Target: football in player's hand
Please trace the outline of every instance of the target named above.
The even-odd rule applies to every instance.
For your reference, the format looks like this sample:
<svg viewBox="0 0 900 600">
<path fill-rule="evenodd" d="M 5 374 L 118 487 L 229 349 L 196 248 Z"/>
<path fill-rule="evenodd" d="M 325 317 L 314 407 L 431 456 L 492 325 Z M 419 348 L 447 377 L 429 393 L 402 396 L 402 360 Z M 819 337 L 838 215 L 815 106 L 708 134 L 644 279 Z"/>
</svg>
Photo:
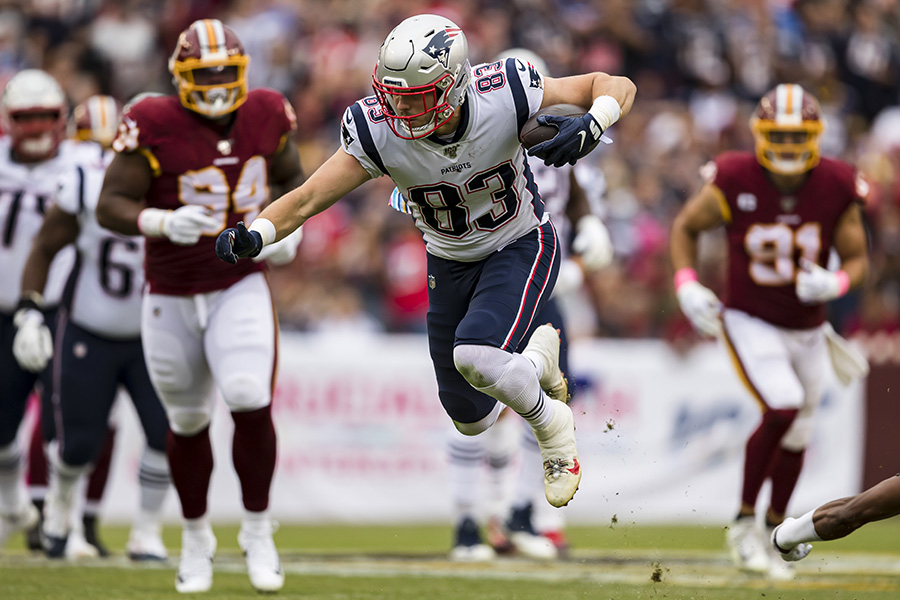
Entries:
<svg viewBox="0 0 900 600">
<path fill-rule="evenodd" d="M 573 104 L 556 104 L 544 108 L 540 110 L 527 120 L 521 129 L 519 137 L 521 142 L 526 149 L 552 138 L 558 133 L 557 127 L 548 125 L 542 125 L 537 122 L 537 118 L 542 115 L 549 115 L 573 117 L 582 117 L 587 111 L 587 109 Z"/>
</svg>

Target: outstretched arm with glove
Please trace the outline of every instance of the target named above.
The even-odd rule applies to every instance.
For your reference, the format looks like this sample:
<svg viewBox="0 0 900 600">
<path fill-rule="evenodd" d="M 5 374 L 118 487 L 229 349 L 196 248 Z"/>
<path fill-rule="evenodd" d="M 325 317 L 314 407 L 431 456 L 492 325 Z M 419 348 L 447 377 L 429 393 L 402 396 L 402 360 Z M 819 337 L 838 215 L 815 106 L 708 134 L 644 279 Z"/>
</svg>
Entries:
<svg viewBox="0 0 900 600">
<path fill-rule="evenodd" d="M 677 216 L 672 227 L 670 244 L 671 256 L 675 274 L 674 284 L 678 301 L 682 311 L 701 335 L 712 337 L 719 335 L 722 329 L 720 314 L 722 310 L 722 304 L 714 293 L 698 281 L 695 269 L 697 250 L 697 241 L 700 233 L 724 225 L 725 221 L 718 200 L 718 191 L 713 184 L 707 183 L 698 193 L 687 201 Z"/>
<path fill-rule="evenodd" d="M 42 309 L 42 295 L 53 260 L 59 251 L 76 240 L 80 230 L 80 226 L 75 215 L 66 212 L 54 205 L 46 213 L 42 226 L 34 240 L 23 271 L 20 299 L 14 317 L 16 332 L 13 342 L 13 353 L 18 363 L 23 369 L 33 372 L 41 372 L 52 357 L 53 349 L 50 331 L 44 320 Z"/>
</svg>

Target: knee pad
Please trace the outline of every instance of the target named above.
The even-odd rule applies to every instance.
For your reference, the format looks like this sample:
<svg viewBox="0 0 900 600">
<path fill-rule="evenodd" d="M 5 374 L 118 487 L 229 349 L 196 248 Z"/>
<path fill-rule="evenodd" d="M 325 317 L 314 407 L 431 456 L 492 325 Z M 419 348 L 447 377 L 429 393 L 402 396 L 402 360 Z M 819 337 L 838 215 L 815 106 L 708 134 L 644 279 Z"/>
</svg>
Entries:
<svg viewBox="0 0 900 600">
<path fill-rule="evenodd" d="M 792 452 L 802 452 L 808 445 L 812 435 L 814 423 L 812 415 L 799 413 L 781 440 L 781 447 Z"/>
<path fill-rule="evenodd" d="M 456 368 L 469 384 L 480 390 L 494 385 L 504 373 L 512 355 L 501 349 L 489 346 L 466 344 L 460 344 L 455 347 L 453 352 L 454 364 Z"/>
<path fill-rule="evenodd" d="M 268 382 L 263 382 L 260 378 L 244 372 L 227 376 L 223 382 L 220 390 L 224 400 L 230 411 L 235 412 L 244 412 L 261 408 L 270 404 L 271 398 Z"/>
<path fill-rule="evenodd" d="M 202 430 L 209 425 L 211 418 L 209 413 L 201 407 L 167 407 L 167 414 L 171 430 L 175 433 L 182 436 L 192 436 Z"/>
<path fill-rule="evenodd" d="M 496 421 L 504 405 L 497 402 L 494 407 L 488 415 L 478 421 L 471 423 L 464 423 L 452 421 L 459 432 L 465 435 L 470 436 L 478 435 L 492 426 Z"/>
</svg>

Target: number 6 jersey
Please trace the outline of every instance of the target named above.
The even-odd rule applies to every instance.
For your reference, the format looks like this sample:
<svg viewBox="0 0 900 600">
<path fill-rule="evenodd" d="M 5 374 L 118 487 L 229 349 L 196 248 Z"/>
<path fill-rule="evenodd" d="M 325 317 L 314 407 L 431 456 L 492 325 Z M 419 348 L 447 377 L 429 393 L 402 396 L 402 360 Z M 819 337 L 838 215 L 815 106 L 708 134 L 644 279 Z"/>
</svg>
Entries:
<svg viewBox="0 0 900 600">
<path fill-rule="evenodd" d="M 263 264 L 252 261 L 241 261 L 235 266 L 216 260 L 214 248 L 217 235 L 227 227 L 234 227 L 238 221 L 251 222 L 269 199 L 268 173 L 271 160 L 297 125 L 293 110 L 281 94 L 272 90 L 259 89 L 250 91 L 244 104 L 237 109 L 231 125 L 223 128 L 211 120 L 185 109 L 176 96 L 148 97 L 133 105 L 124 115 L 114 147 L 117 152 L 139 152 L 147 158 L 154 176 L 145 200 L 148 207 L 174 210 L 186 204 L 207 206 L 220 221 L 218 229 L 206 231 L 195 246 L 178 246 L 163 238 L 147 238 L 145 269 L 151 292 L 170 295 L 191 295 L 227 288 L 249 274 L 264 269 Z"/>
<path fill-rule="evenodd" d="M 726 223 L 729 251 L 728 287 L 725 299 L 726 306 L 746 312 L 777 326 L 793 329 L 814 328 L 825 320 L 825 309 L 823 304 L 809 305 L 801 303 L 795 294 L 795 282 L 801 256 L 824 267 L 827 262 L 835 228 L 840 218 L 853 203 L 864 198 L 867 192 L 867 184 L 856 176 L 854 168 L 843 162 L 823 157 L 818 165 L 811 170 L 805 182 L 793 194 L 782 194 L 768 179 L 765 171 L 752 153 L 729 152 L 704 168 L 704 176 L 721 191 L 720 204 Z"/>
<path fill-rule="evenodd" d="M 356 102 L 345 111 L 341 127 L 343 149 L 356 158 L 372 177 L 390 176 L 410 204 L 417 226 L 423 234 L 428 252 L 444 259 L 467 262 L 480 260 L 543 223 L 548 218 L 529 169 L 518 136 L 521 126 L 540 106 L 543 96 L 543 79 L 530 64 L 511 58 L 503 61 L 479 65 L 473 69 L 473 80 L 460 107 L 461 119 L 454 135 L 445 139 L 433 134 L 416 140 L 403 140 L 392 132 L 374 95 Z"/>
</svg>

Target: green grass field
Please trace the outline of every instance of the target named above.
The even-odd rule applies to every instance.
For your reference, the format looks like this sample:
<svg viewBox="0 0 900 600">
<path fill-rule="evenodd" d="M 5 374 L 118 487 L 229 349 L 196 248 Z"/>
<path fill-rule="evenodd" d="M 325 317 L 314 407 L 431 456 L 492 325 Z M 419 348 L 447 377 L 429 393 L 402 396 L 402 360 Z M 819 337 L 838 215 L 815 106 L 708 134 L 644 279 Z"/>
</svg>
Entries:
<svg viewBox="0 0 900 600">
<path fill-rule="evenodd" d="M 312 600 L 389 600 L 400 599 L 455 600 L 471 598 L 506 600 L 630 599 L 763 600 L 900 600 L 900 518 L 869 525 L 844 540 L 816 544 L 812 556 L 798 564 L 797 576 L 793 581 L 775 582 L 738 572 L 730 564 L 723 546 L 724 535 L 722 527 L 572 527 L 568 530 L 573 549 L 569 558 L 549 564 L 511 557 L 483 564 L 459 564 L 445 560 L 451 537 L 448 526 L 281 526 L 275 537 L 287 575 L 281 598 Z M 102 534 L 115 555 L 109 559 L 78 562 L 51 562 L 25 552 L 21 537 L 13 538 L 0 556 L 0 600 L 116 600 L 123 599 L 155 600 L 183 597 L 174 591 L 174 559 L 168 565 L 134 566 L 122 555 L 127 529 L 108 526 Z M 213 591 L 204 596 L 225 600 L 257 596 L 248 581 L 236 542 L 237 526 L 215 526 L 219 543 Z M 179 529 L 171 526 L 163 535 L 174 558 L 181 542 Z"/>
</svg>

